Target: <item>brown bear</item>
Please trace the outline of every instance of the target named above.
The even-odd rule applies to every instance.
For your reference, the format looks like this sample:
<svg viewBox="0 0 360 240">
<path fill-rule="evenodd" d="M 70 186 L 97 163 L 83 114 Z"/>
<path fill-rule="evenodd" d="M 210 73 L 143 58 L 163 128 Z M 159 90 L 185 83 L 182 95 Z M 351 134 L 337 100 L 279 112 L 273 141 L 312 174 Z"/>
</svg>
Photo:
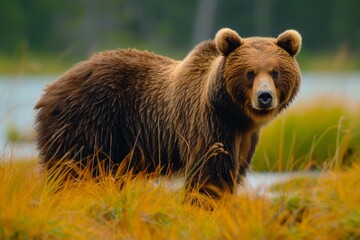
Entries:
<svg viewBox="0 0 360 240">
<path fill-rule="evenodd" d="M 181 62 L 152 53 L 133 49 L 106 51 L 95 55 L 88 60 L 79 63 L 46 88 L 45 93 L 34 108 L 38 110 L 36 118 L 36 137 L 42 163 L 50 167 L 58 163 L 71 161 L 94 167 L 102 162 L 112 170 L 126 161 L 126 169 L 135 173 L 144 172 L 152 172 L 159 168 L 163 174 L 181 170 L 185 172 L 185 186 L 187 190 L 196 189 L 202 193 L 216 198 L 227 192 L 233 193 L 248 168 L 258 141 L 260 129 L 280 112 L 287 107 L 297 93 L 301 82 L 300 70 L 294 57 L 299 52 L 301 45 L 301 36 L 296 30 L 287 30 L 275 38 L 252 37 L 243 39 L 233 30 L 225 28 L 217 32 L 214 40 L 200 43 Z"/>
</svg>

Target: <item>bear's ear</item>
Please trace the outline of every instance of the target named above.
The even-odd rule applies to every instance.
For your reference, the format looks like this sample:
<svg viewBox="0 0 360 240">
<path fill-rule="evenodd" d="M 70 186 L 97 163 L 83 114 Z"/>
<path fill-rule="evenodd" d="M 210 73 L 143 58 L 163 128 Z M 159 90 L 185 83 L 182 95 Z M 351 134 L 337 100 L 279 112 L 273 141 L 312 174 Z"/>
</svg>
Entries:
<svg viewBox="0 0 360 240">
<path fill-rule="evenodd" d="M 277 45 L 287 51 L 291 56 L 295 56 L 300 51 L 302 40 L 301 36 L 297 31 L 293 30 L 287 30 L 278 36 L 276 43 Z"/>
<path fill-rule="evenodd" d="M 233 51 L 241 45 L 242 41 L 238 33 L 228 28 L 224 28 L 219 30 L 215 36 L 215 43 L 218 49 L 223 55 L 227 56 Z"/>
</svg>

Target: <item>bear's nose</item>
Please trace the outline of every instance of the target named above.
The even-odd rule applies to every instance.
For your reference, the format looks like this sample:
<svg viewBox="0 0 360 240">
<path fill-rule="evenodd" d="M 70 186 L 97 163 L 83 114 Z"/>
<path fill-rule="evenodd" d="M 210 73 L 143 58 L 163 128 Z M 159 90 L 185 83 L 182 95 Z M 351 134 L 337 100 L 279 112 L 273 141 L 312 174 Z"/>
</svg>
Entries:
<svg viewBox="0 0 360 240">
<path fill-rule="evenodd" d="M 270 107 L 271 106 L 272 98 L 273 100 L 273 95 L 271 91 L 259 91 L 257 95 L 259 104 L 261 109 L 262 108 L 265 109 Z"/>
</svg>

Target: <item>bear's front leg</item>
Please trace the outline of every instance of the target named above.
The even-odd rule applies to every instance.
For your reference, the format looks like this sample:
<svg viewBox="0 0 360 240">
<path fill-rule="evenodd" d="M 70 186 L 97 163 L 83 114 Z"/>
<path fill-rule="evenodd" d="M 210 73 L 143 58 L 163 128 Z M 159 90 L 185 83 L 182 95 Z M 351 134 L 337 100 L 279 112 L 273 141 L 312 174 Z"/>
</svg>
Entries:
<svg viewBox="0 0 360 240">
<path fill-rule="evenodd" d="M 211 156 L 200 160 L 193 165 L 186 174 L 185 184 L 185 188 L 187 193 L 193 192 L 195 191 L 210 197 L 213 199 L 220 199 L 224 194 L 229 193 L 234 193 L 240 178 L 237 164 L 226 151 L 215 154 L 211 154 Z"/>
</svg>

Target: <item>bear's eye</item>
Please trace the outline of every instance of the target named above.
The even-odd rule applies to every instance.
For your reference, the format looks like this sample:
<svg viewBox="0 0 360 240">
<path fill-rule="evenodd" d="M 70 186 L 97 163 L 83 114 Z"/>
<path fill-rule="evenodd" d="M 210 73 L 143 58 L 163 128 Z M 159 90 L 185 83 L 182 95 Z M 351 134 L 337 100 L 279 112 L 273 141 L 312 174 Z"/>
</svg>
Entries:
<svg viewBox="0 0 360 240">
<path fill-rule="evenodd" d="M 277 70 L 273 70 L 272 72 L 271 70 L 271 75 L 273 79 L 278 79 L 279 75 L 279 72 Z"/>
<path fill-rule="evenodd" d="M 247 73 L 247 77 L 250 81 L 251 80 L 255 79 L 256 75 L 256 74 L 254 70 L 249 70 Z"/>
</svg>

